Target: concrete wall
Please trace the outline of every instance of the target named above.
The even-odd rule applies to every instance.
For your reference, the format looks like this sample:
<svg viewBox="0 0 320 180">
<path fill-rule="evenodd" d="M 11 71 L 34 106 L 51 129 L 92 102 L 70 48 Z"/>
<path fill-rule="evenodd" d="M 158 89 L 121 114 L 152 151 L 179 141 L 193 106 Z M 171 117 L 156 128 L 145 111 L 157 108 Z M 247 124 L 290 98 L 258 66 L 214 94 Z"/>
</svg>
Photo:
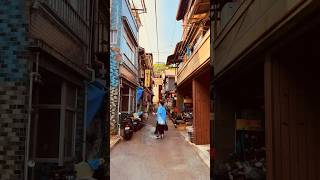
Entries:
<svg viewBox="0 0 320 180">
<path fill-rule="evenodd" d="M 153 78 L 154 83 L 153 90 L 152 88 L 154 96 L 153 97 L 153 103 L 156 104 L 159 102 L 159 96 L 160 98 L 159 89 L 159 85 L 163 85 L 163 79 L 161 78 Z"/>
<path fill-rule="evenodd" d="M 24 164 L 25 135 L 25 129 L 27 117 L 26 106 L 27 108 L 28 80 L 28 67 L 27 58 L 24 53 L 27 45 L 27 22 L 25 8 L 26 1 L 0 1 L 0 173 L 0 179 L 2 180 L 23 179 Z"/>
<path fill-rule="evenodd" d="M 165 89 L 166 88 L 165 90 L 168 91 L 170 91 L 175 89 L 175 77 L 167 77 L 166 82 L 167 80 L 166 85 Z"/>
</svg>

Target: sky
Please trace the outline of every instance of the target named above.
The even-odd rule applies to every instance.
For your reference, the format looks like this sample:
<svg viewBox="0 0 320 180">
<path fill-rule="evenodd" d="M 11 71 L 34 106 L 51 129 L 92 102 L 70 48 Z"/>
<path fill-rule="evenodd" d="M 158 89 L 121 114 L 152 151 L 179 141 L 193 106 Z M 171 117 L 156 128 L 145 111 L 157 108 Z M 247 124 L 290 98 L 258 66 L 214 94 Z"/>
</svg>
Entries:
<svg viewBox="0 0 320 180">
<path fill-rule="evenodd" d="M 182 34 L 182 21 L 176 21 L 176 16 L 179 4 L 179 0 L 150 0 L 145 0 L 146 7 L 147 9 L 147 13 L 140 14 L 140 17 L 142 25 L 139 30 L 139 43 L 141 47 L 145 48 L 146 53 L 152 53 L 154 58 L 153 60 L 155 64 L 159 62 L 166 63 L 167 57 L 173 53 L 176 43 L 180 41 Z M 155 1 L 157 5 L 158 23 L 158 28 L 159 50 L 159 59 L 158 61 L 157 42 L 156 28 L 155 11 Z M 135 0 L 134 2 L 139 2 L 141 0 Z M 137 3 L 139 7 L 140 3 Z"/>
</svg>

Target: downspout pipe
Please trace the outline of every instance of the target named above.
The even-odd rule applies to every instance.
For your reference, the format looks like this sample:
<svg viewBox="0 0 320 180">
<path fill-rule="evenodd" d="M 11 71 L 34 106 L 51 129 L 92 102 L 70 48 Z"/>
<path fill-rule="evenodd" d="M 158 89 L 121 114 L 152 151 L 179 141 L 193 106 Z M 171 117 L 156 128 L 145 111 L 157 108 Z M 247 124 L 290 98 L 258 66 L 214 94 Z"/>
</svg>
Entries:
<svg viewBox="0 0 320 180">
<path fill-rule="evenodd" d="M 119 112 L 118 117 L 118 121 L 117 119 L 118 127 L 118 136 L 120 137 L 121 124 L 120 123 L 120 100 L 121 92 L 120 94 L 121 88 L 121 84 L 119 81 L 118 86 L 118 104 L 117 102 L 118 106 L 117 108 L 118 110 L 118 114 Z M 120 77 L 119 80 L 120 81 L 121 81 Z"/>
<path fill-rule="evenodd" d="M 34 79 L 40 76 L 39 71 L 39 52 L 37 52 L 36 55 L 36 71 L 29 74 L 29 88 L 28 107 L 28 116 L 26 130 L 26 134 L 25 149 L 25 153 L 24 172 L 24 179 L 27 180 L 28 178 L 28 164 L 29 160 L 30 142 L 30 135 L 31 123 L 32 105 L 33 87 Z M 31 66 L 32 68 L 34 67 L 32 66 Z"/>
</svg>

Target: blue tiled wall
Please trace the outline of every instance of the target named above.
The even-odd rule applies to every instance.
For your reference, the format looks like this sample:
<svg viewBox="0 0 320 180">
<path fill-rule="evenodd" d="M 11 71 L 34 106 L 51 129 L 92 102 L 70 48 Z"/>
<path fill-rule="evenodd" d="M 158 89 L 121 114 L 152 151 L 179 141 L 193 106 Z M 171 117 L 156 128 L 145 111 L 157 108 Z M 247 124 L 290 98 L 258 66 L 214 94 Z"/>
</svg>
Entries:
<svg viewBox="0 0 320 180">
<path fill-rule="evenodd" d="M 2 180 L 23 179 L 23 171 L 25 140 L 25 128 L 27 115 L 26 110 L 27 87 L 28 83 L 27 60 L 25 50 L 28 44 L 27 41 L 27 29 L 25 9 L 25 1 L 21 0 L 0 0 L 0 173 L 0 179 Z"/>
</svg>

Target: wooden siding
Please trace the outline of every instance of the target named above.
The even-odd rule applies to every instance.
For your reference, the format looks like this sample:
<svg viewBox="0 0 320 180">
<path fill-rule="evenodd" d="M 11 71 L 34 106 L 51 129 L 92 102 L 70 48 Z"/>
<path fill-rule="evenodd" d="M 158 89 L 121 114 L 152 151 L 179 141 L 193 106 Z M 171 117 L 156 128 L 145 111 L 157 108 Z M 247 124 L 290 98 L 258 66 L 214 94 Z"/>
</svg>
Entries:
<svg viewBox="0 0 320 180">
<path fill-rule="evenodd" d="M 34 11 L 31 15 L 30 30 L 30 34 L 31 38 L 35 39 L 39 39 L 43 41 L 51 47 L 70 60 L 75 63 L 79 65 L 83 66 L 87 57 L 87 52 L 85 51 L 86 45 L 82 43 L 78 40 L 60 24 L 56 22 L 47 14 L 41 11 Z"/>
<path fill-rule="evenodd" d="M 194 53 L 192 54 L 190 58 L 181 68 L 181 70 L 179 67 L 177 78 L 177 85 L 179 85 L 181 84 L 188 79 L 193 75 L 197 73 L 199 70 L 200 69 L 206 65 L 210 64 L 210 31 L 208 31 L 200 44 L 198 49 L 195 49 Z"/>
<path fill-rule="evenodd" d="M 194 116 L 193 123 L 195 134 L 194 133 L 195 140 L 195 144 L 210 144 L 210 93 L 209 88 L 210 84 L 210 71 L 207 71 L 206 73 L 197 78 L 193 79 L 192 84 L 193 90 L 193 110 Z"/>
<path fill-rule="evenodd" d="M 315 6 L 315 0 L 283 0 L 279 1 L 273 0 L 262 0 L 256 1 L 250 0 L 246 0 L 239 8 L 229 22 L 219 34 L 215 43 L 215 59 L 214 63 L 215 69 L 215 75 L 219 75 L 231 65 L 244 56 L 248 54 L 259 45 L 281 28 L 284 24 L 290 20 L 292 20 L 295 15 L 300 12 L 307 12 L 313 6 Z"/>
<path fill-rule="evenodd" d="M 267 144 L 268 176 L 268 180 L 276 179 L 287 180 L 311 180 L 320 179 L 319 165 L 320 157 L 320 124 L 319 120 L 320 114 L 320 94 L 319 96 L 320 89 L 318 85 L 320 81 L 316 68 L 300 64 L 293 58 L 286 57 L 291 60 L 275 61 L 280 59 L 268 60 L 265 65 L 266 112 Z M 306 56 L 302 55 L 298 59 Z M 300 71 L 302 67 L 305 71 Z"/>
<path fill-rule="evenodd" d="M 85 20 L 89 20 L 89 12 L 85 13 L 84 12 L 80 13 L 80 9 L 76 10 L 75 9 L 68 1 L 69 0 L 42 0 L 42 5 L 55 14 L 56 17 L 60 20 L 80 39 L 85 43 L 88 44 L 89 42 L 89 22 Z M 85 5 L 84 1 L 78 0 L 79 1 L 75 4 L 81 5 L 79 4 Z M 85 9 L 81 9 L 81 11 L 89 11 L 89 8 Z"/>
</svg>

